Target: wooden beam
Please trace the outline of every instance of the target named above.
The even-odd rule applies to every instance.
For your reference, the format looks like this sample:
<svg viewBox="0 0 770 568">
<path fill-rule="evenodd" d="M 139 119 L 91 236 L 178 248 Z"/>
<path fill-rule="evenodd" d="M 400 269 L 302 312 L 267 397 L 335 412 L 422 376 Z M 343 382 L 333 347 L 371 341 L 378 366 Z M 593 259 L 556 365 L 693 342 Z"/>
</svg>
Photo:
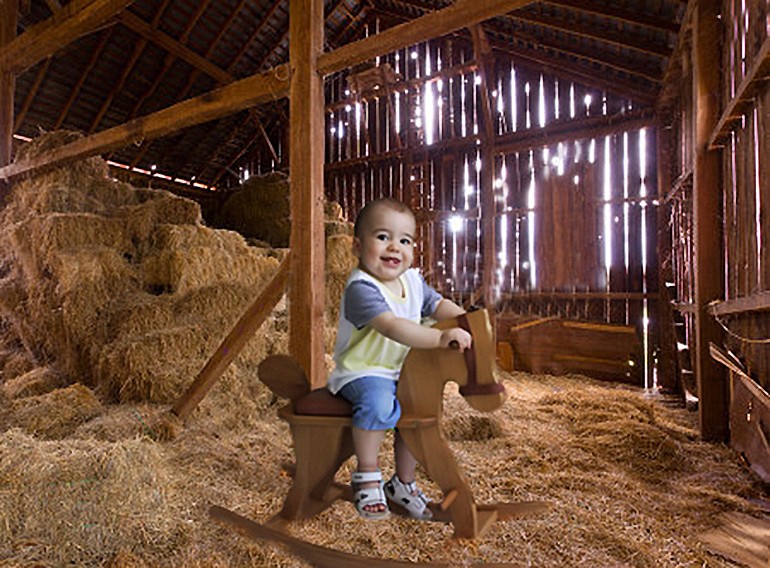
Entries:
<svg viewBox="0 0 770 568">
<path fill-rule="evenodd" d="M 495 277 L 497 265 L 496 244 L 496 207 L 494 183 L 495 175 L 495 130 L 492 98 L 490 93 L 496 86 L 494 55 L 481 25 L 475 24 L 469 28 L 473 39 L 474 57 L 479 64 L 481 104 L 482 141 L 480 150 L 481 158 L 481 169 L 480 176 L 482 243 L 483 256 L 482 271 L 482 285 L 484 305 L 489 309 L 493 309 L 496 294 Z"/>
<path fill-rule="evenodd" d="M 118 18 L 120 22 L 147 40 L 157 45 L 223 84 L 231 83 L 235 78 L 227 72 L 185 46 L 132 13 L 127 11 L 121 14 Z"/>
<path fill-rule="evenodd" d="M 765 38 L 761 48 L 754 58 L 751 68 L 747 72 L 737 89 L 735 95 L 726 106 L 709 140 L 709 148 L 714 149 L 722 146 L 729 133 L 740 124 L 743 118 L 753 107 L 756 103 L 755 98 L 767 86 L 768 76 L 770 76 L 770 36 Z"/>
<path fill-rule="evenodd" d="M 704 440 L 724 442 L 728 439 L 729 405 L 729 385 L 723 369 L 710 356 L 709 343 L 722 344 L 722 332 L 714 318 L 708 314 L 709 303 L 724 297 L 722 282 L 723 265 L 721 220 L 721 152 L 709 149 L 709 138 L 719 117 L 719 100 L 721 89 L 719 60 L 720 31 L 719 2 L 698 2 L 695 11 L 693 39 L 693 94 L 695 117 L 695 141 L 693 177 L 694 256 L 695 349 L 694 358 L 698 395 L 698 408 L 701 433 Z"/>
<path fill-rule="evenodd" d="M 4 62 L 0 61 L 0 168 L 11 163 L 13 142 L 14 124 L 14 108 L 15 76 L 11 68 Z M 16 1 L 6 0 L 0 3 L 0 52 L 15 41 L 18 13 Z M 0 185 L 0 201 L 4 198 L 5 188 Z"/>
<path fill-rule="evenodd" d="M 19 129 L 30 107 L 36 96 L 42 82 L 47 73 L 51 63 L 51 58 L 48 58 L 39 68 L 36 73 L 34 82 L 30 88 L 20 109 L 14 118 L 14 131 Z"/>
<path fill-rule="evenodd" d="M 100 132 L 47 152 L 44 156 L 0 168 L 0 180 L 8 179 L 43 168 L 111 151 L 135 143 L 164 136 L 183 129 L 223 117 L 247 108 L 283 97 L 288 94 L 288 66 L 282 65 L 271 70 L 246 78 L 192 99 L 187 100 L 147 116 L 135 119 L 123 124 Z"/>
<path fill-rule="evenodd" d="M 292 264 L 289 301 L 289 350 L 304 370 L 312 389 L 326 384 L 326 371 L 324 357 L 325 250 L 323 218 L 324 187 L 323 170 L 325 157 L 323 80 L 317 69 L 317 61 L 323 50 L 323 0 L 306 0 L 290 2 L 289 22 L 291 83 L 289 144 L 291 192 L 291 220 L 290 247 L 292 251 Z"/>
<path fill-rule="evenodd" d="M 668 255 L 673 254 L 672 238 L 670 226 L 670 207 L 660 206 L 654 210 L 657 217 L 657 232 L 656 245 L 658 261 L 658 289 L 660 293 L 660 300 L 657 304 L 657 325 L 652 329 L 657 329 L 660 347 L 659 358 L 658 383 L 661 388 L 669 392 L 678 392 L 679 388 L 679 380 L 676 363 L 676 338 L 674 324 L 674 315 L 671 304 L 671 296 L 666 282 L 673 278 L 672 267 L 664 262 Z M 672 149 L 673 137 L 671 129 L 667 129 L 659 118 L 656 129 L 657 179 L 658 194 L 665 193 L 672 183 L 671 176 Z"/>
<path fill-rule="evenodd" d="M 284 257 L 275 274 L 266 284 L 256 299 L 242 315 L 197 376 L 185 393 L 176 402 L 170 410 L 184 423 L 211 388 L 218 380 L 230 364 L 238 355 L 268 317 L 283 296 L 288 278 L 291 260 Z"/>
<path fill-rule="evenodd" d="M 333 51 L 321 55 L 318 60 L 318 70 L 321 75 L 328 75 L 404 47 L 441 36 L 517 9 L 523 6 L 530 4 L 533 0 L 462 0 L 448 7 L 423 16 L 412 21 L 391 28 L 373 36 L 347 44 Z"/>
<path fill-rule="evenodd" d="M 710 314 L 719 316 L 757 311 L 765 311 L 770 309 L 770 291 L 762 291 L 743 297 L 726 300 L 712 303 L 708 309 Z"/>
<path fill-rule="evenodd" d="M 17 76 L 36 63 L 52 55 L 58 50 L 79 38 L 90 33 L 131 4 L 135 0 L 72 0 L 50 18 L 27 29 L 25 33 L 17 37 L 14 41 L 0 49 L 0 66 L 11 70 Z"/>
<path fill-rule="evenodd" d="M 544 147 L 559 142 L 567 142 L 600 137 L 628 130 L 655 126 L 655 118 L 649 108 L 611 116 L 597 115 L 575 120 L 566 120 L 554 122 L 539 129 L 533 129 L 498 135 L 495 142 L 495 151 L 498 155 Z M 364 168 L 370 165 L 386 162 L 395 163 L 403 159 L 404 152 L 396 149 L 373 156 L 359 157 L 327 164 L 325 168 L 328 173 L 347 169 Z M 466 148 L 482 141 L 478 134 L 437 141 L 427 150 L 431 156 L 458 149 Z M 462 214 L 462 211 L 454 213 Z"/>
<path fill-rule="evenodd" d="M 99 60 L 109 40 L 113 35 L 114 27 L 101 32 L 102 37 L 97 46 L 92 52 L 90 56 L 89 61 L 75 84 L 70 90 L 68 98 L 66 102 L 63 106 L 53 126 L 52 130 L 58 130 L 66 118 L 72 106 L 80 93 L 83 85 L 94 67 Z"/>
</svg>

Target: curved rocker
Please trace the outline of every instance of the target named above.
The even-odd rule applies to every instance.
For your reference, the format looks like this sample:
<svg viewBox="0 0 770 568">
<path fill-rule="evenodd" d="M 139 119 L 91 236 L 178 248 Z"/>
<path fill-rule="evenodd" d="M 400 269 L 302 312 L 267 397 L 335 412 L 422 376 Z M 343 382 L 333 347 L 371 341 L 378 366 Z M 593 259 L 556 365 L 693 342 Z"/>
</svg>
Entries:
<svg viewBox="0 0 770 568">
<path fill-rule="evenodd" d="M 486 310 L 479 310 L 434 325 L 440 329 L 457 326 L 464 327 L 473 336 L 473 348 L 462 352 L 450 349 L 411 349 L 406 357 L 396 391 L 403 411 L 397 426 L 406 444 L 432 480 L 440 486 L 444 496 L 442 502 L 432 506 L 435 519 L 452 521 L 455 536 L 459 538 L 476 538 L 496 520 L 541 511 L 548 505 L 538 502 L 478 506 L 440 428 L 444 387 L 449 380 L 456 382 L 468 405 L 484 413 L 499 408 L 505 400 L 504 387 L 494 378 L 495 353 L 489 316 Z M 281 517 L 291 520 L 311 518 L 345 495 L 346 488 L 334 482 L 335 474 L 343 463 L 354 454 L 351 431 L 351 407 L 344 399 L 333 395 L 325 388 L 310 391 L 304 372 L 290 356 L 276 355 L 267 358 L 259 365 L 259 378 L 278 396 L 289 398 L 292 402 L 279 410 L 279 416 L 289 423 L 294 443 L 296 461 L 294 481 L 280 513 Z"/>
</svg>

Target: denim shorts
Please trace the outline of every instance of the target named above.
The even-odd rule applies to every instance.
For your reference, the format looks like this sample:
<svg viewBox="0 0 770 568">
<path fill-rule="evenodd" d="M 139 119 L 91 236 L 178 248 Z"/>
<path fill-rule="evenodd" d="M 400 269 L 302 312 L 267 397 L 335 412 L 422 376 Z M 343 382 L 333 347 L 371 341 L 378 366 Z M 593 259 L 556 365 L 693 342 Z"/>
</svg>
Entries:
<svg viewBox="0 0 770 568">
<path fill-rule="evenodd" d="M 355 427 L 366 430 L 385 430 L 394 428 L 401 415 L 401 409 L 396 396 L 397 381 L 376 376 L 362 376 L 348 383 L 340 389 L 339 394 L 353 405 L 352 423 Z"/>
</svg>

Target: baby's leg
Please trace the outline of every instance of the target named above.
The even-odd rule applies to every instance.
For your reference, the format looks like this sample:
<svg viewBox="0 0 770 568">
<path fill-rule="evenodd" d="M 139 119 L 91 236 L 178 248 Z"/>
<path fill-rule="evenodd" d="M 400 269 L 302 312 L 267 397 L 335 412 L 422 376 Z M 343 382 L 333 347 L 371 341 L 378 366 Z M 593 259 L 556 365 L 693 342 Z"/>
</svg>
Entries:
<svg viewBox="0 0 770 568">
<path fill-rule="evenodd" d="M 402 438 L 398 429 L 396 429 L 394 441 L 394 456 L 396 469 L 396 473 L 401 480 L 406 483 L 415 481 L 415 472 L 417 461 Z"/>
<path fill-rule="evenodd" d="M 352 429 L 352 434 L 354 450 L 357 459 L 358 471 L 372 472 L 379 470 L 379 450 L 385 434 L 385 430 L 365 430 L 354 426 Z M 373 486 L 373 483 L 364 485 L 365 486 Z"/>
<path fill-rule="evenodd" d="M 376 473 L 378 475 L 354 476 L 354 488 L 358 495 L 363 494 L 362 500 L 357 499 L 357 508 L 361 514 L 385 515 L 388 509 L 384 494 L 381 489 L 382 479 L 379 473 L 379 451 L 386 429 L 394 427 L 400 416 L 400 408 L 395 397 L 396 385 L 394 381 L 379 377 L 367 377 L 359 378 L 344 386 L 339 393 L 353 405 L 352 425 L 352 434 L 354 450 L 358 464 L 358 472 Z M 373 491 L 360 491 L 363 489 L 372 489 Z"/>
</svg>

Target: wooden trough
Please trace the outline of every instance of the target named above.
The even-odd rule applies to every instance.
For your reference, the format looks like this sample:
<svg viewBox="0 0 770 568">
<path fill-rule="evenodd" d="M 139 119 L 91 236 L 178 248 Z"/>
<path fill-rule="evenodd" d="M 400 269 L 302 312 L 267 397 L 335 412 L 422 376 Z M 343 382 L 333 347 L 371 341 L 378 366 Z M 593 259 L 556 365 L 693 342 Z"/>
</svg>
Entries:
<svg viewBox="0 0 770 568">
<path fill-rule="evenodd" d="M 512 346 L 513 368 L 529 372 L 553 374 L 581 373 L 597 378 L 636 384 L 641 384 L 642 367 L 640 363 L 642 348 L 642 343 L 635 329 L 630 326 L 568 320 L 556 317 L 543 317 L 515 323 L 500 331 L 501 339 L 505 338 Z"/>
</svg>

